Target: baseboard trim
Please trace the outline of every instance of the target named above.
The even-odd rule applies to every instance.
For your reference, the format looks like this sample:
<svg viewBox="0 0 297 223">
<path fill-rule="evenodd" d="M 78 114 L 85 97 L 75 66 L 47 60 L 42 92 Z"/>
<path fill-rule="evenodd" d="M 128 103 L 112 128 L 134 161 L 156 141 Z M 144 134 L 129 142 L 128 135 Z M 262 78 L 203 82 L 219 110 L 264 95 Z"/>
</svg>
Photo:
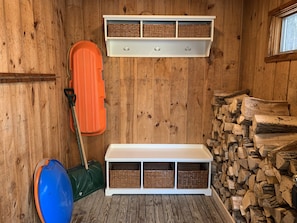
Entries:
<svg viewBox="0 0 297 223">
<path fill-rule="evenodd" d="M 232 217 L 228 210 L 226 208 L 216 191 L 213 187 L 211 187 L 212 191 L 212 197 L 213 197 L 221 212 L 224 213 L 224 219 L 228 220 L 227 221 L 227 222 L 234 223 L 235 223 L 235 221 Z"/>
</svg>

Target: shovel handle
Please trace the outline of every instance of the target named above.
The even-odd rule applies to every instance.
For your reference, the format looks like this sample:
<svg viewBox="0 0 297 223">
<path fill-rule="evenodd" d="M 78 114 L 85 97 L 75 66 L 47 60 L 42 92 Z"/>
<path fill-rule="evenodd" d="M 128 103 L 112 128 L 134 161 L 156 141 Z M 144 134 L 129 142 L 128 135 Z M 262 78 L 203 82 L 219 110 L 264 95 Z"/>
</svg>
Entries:
<svg viewBox="0 0 297 223">
<path fill-rule="evenodd" d="M 72 116 L 77 139 L 79 151 L 80 153 L 82 164 L 85 168 L 87 170 L 89 169 L 88 166 L 87 160 L 83 144 L 83 142 L 81 134 L 77 116 L 76 114 L 75 107 L 76 96 L 73 88 L 65 88 L 64 91 L 65 94 L 68 99 L 69 105 L 71 109 Z"/>
<path fill-rule="evenodd" d="M 75 106 L 76 98 L 76 94 L 74 93 L 74 89 L 72 88 L 66 88 L 65 87 L 64 92 L 68 100 L 70 108 L 71 106 Z"/>
</svg>

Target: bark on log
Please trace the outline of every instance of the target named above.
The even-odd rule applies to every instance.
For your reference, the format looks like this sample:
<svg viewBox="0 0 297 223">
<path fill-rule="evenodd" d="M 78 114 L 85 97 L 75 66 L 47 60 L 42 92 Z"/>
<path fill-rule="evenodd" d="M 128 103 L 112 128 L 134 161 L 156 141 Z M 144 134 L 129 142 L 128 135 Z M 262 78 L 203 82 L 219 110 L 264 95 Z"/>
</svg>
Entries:
<svg viewBox="0 0 297 223">
<path fill-rule="evenodd" d="M 247 90 L 243 90 L 234 92 L 224 92 L 218 91 L 214 92 L 214 95 L 212 99 L 212 105 L 221 106 L 221 105 L 226 104 L 226 100 L 240 95 L 244 95 L 248 96 L 250 92 L 250 90 L 249 89 L 245 89 Z"/>
<path fill-rule="evenodd" d="M 254 115 L 252 123 L 252 129 L 254 133 L 254 134 L 269 133 L 287 133 L 292 132 L 297 133 L 297 117 L 295 116 L 285 116 L 265 115 Z"/>
<path fill-rule="evenodd" d="M 270 115 L 289 115 L 289 106 L 288 102 L 284 101 L 272 101 L 251 97 L 245 97 L 242 102 L 241 111 L 242 115 L 244 115 L 245 119 L 249 120 L 253 120 L 252 119 L 255 114 Z"/>
<path fill-rule="evenodd" d="M 297 136 L 297 133 L 272 133 L 268 134 L 258 134 L 254 135 L 253 140 L 255 147 L 255 148 L 259 149 L 260 147 L 264 145 L 265 146 L 278 147 L 286 145 L 294 140 L 296 140 Z"/>
</svg>

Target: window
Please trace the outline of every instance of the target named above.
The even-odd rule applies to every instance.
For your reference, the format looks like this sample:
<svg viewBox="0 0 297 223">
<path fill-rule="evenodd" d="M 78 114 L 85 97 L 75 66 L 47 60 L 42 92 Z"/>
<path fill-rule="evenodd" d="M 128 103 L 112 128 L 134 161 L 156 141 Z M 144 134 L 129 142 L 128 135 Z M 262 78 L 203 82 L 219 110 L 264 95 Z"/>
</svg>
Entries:
<svg viewBox="0 0 297 223">
<path fill-rule="evenodd" d="M 287 3 L 269 12 L 269 19 L 270 23 L 269 30 L 268 55 L 265 59 L 266 62 L 272 62 L 293 60 L 297 60 L 297 1 L 295 0 Z"/>
<path fill-rule="evenodd" d="M 294 50 L 297 50 L 297 14 L 295 13 L 293 14 L 283 18 L 282 21 L 281 42 L 280 40 L 280 53 Z"/>
</svg>

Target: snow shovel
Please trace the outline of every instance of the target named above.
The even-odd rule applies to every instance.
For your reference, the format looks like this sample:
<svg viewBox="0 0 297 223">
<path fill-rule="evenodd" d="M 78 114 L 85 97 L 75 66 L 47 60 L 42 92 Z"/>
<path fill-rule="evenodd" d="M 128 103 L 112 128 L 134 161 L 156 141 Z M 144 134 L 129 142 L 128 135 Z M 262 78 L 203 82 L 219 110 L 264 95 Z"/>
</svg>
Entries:
<svg viewBox="0 0 297 223">
<path fill-rule="evenodd" d="M 76 96 L 74 92 L 74 89 L 70 88 L 64 88 L 64 92 L 68 100 L 71 111 L 75 129 L 77 142 L 81 160 L 81 165 L 70 169 L 67 171 L 71 182 L 73 193 L 73 197 L 74 201 L 76 201 L 96 191 L 96 190 L 104 188 L 105 184 L 104 183 L 104 179 L 103 172 L 101 166 L 99 162 L 93 160 L 88 162 L 86 157 L 81 134 L 76 114 L 75 107 Z"/>
</svg>

